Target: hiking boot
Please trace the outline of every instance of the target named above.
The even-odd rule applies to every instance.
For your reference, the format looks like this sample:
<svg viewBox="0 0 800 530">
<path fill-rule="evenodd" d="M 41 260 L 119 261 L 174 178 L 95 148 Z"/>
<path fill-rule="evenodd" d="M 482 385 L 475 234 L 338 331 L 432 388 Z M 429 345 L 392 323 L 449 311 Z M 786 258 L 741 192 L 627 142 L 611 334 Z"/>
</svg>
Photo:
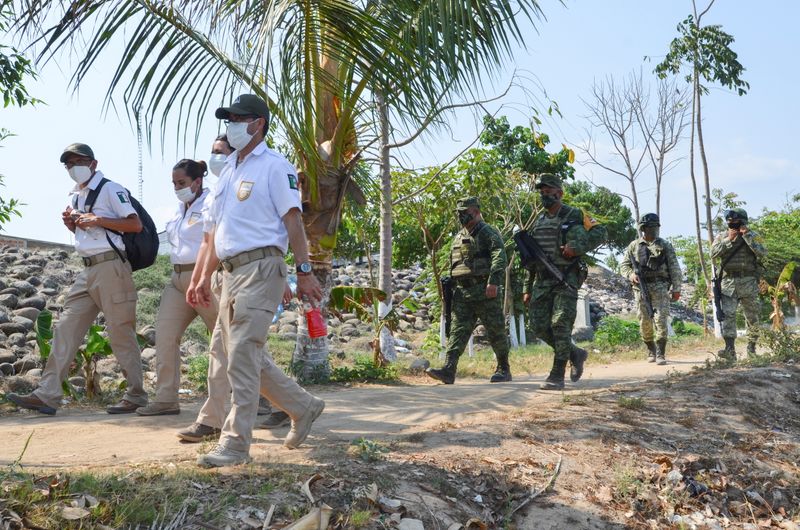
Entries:
<svg viewBox="0 0 800 530">
<path fill-rule="evenodd" d="M 645 344 L 648 350 L 647 362 L 655 362 L 656 360 L 658 350 L 655 342 L 651 340 L 649 341 L 644 341 Z"/>
<path fill-rule="evenodd" d="M 117 404 L 107 406 L 106 410 L 108 414 L 125 414 L 134 413 L 138 409 L 143 406 L 132 402 L 125 399 L 121 399 Z"/>
<path fill-rule="evenodd" d="M 656 365 L 666 365 L 667 363 L 665 356 L 666 350 L 667 340 L 668 339 L 664 338 L 657 341 L 658 349 L 656 356 Z"/>
<path fill-rule="evenodd" d="M 512 379 L 510 368 L 508 361 L 508 354 L 498 356 L 498 361 L 495 372 L 490 378 L 490 383 L 506 382 L 510 382 Z"/>
<path fill-rule="evenodd" d="M 285 426 L 289 424 L 291 420 L 287 413 L 281 411 L 272 412 L 258 427 L 266 429 L 274 429 L 279 428 Z"/>
<path fill-rule="evenodd" d="M 439 369 L 431 368 L 426 369 L 425 373 L 430 377 L 439 381 L 445 384 L 453 384 L 455 379 L 455 371 L 446 367 L 444 367 Z"/>
<path fill-rule="evenodd" d="M 146 406 L 136 409 L 136 413 L 141 416 L 176 415 L 180 413 L 180 408 L 177 402 L 155 402 Z"/>
<path fill-rule="evenodd" d="M 46 415 L 56 415 L 56 409 L 46 404 L 34 394 L 20 395 L 13 393 L 8 393 L 5 398 L 19 407 L 31 410 L 34 410 Z"/>
<path fill-rule="evenodd" d="M 574 347 L 570 354 L 570 379 L 573 383 L 579 381 L 582 376 L 584 369 L 584 364 L 588 357 L 588 353 L 585 349 Z"/>
<path fill-rule="evenodd" d="M 749 357 L 750 356 L 754 356 L 756 353 L 756 342 L 754 341 L 748 341 L 746 350 Z"/>
<path fill-rule="evenodd" d="M 220 429 L 211 427 L 200 423 L 193 423 L 190 427 L 178 432 L 177 435 L 181 440 L 192 443 L 197 443 L 206 440 L 211 440 L 219 438 L 221 431 Z"/>
<path fill-rule="evenodd" d="M 200 455 L 197 459 L 197 464 L 204 467 L 216 467 L 231 466 L 251 462 L 252 460 L 248 453 L 232 450 L 217 444 L 210 452 L 204 455 Z"/>
<path fill-rule="evenodd" d="M 284 446 L 290 449 L 295 449 L 304 441 L 310 432 L 312 424 L 320 415 L 324 409 L 326 403 L 321 399 L 317 398 L 313 398 L 312 402 L 304 414 L 299 419 L 291 421 L 292 427 L 284 442 Z"/>
<path fill-rule="evenodd" d="M 567 362 L 566 360 L 554 360 L 553 366 L 544 384 L 539 388 L 542 390 L 563 390 L 565 386 L 564 380 Z"/>
<path fill-rule="evenodd" d="M 731 362 L 735 362 L 736 358 L 735 345 L 735 337 L 724 337 L 725 344 L 725 348 L 718 351 L 718 356 L 723 360 Z"/>
</svg>

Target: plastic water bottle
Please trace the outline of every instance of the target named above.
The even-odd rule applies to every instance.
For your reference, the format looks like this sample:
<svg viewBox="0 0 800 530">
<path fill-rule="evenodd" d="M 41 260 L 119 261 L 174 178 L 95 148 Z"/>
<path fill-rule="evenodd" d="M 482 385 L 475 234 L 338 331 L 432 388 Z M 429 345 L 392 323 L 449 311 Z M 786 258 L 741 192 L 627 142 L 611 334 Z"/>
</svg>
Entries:
<svg viewBox="0 0 800 530">
<path fill-rule="evenodd" d="M 304 304 L 304 309 L 309 337 L 313 339 L 319 338 L 327 336 L 327 326 L 319 308 L 306 301 Z"/>
</svg>

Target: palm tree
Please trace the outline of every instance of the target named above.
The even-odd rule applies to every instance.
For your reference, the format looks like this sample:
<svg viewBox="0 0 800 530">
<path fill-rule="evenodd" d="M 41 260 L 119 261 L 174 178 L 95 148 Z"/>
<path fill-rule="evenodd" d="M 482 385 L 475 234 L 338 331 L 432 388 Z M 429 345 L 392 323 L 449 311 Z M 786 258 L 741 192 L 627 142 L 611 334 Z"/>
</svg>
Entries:
<svg viewBox="0 0 800 530">
<path fill-rule="evenodd" d="M 164 133 L 176 117 L 179 136 L 197 142 L 201 121 L 211 116 L 210 109 L 245 88 L 267 100 L 279 135 L 288 146 L 300 173 L 306 231 L 314 270 L 324 287 L 330 288 L 331 260 L 345 197 L 364 198 L 351 175 L 364 150 L 371 147 L 377 138 L 372 123 L 371 97 L 379 91 L 392 115 L 410 125 L 423 124 L 433 109 L 480 86 L 483 74 L 492 73 L 508 55 L 514 42 L 523 42 L 518 19 L 534 20 L 542 15 L 537 0 L 450 0 L 363 0 L 120 0 L 59 2 L 52 0 L 1 0 L 15 12 L 17 33 L 39 45 L 39 62 L 49 60 L 60 50 L 83 54 L 71 80 L 77 86 L 115 39 L 124 41 L 124 50 L 108 86 L 109 101 L 121 88 L 128 115 L 142 117 L 149 142 L 155 126 Z M 299 338 L 295 359 L 301 364 L 302 376 L 327 370 L 328 346 L 324 339 L 313 341 Z"/>
</svg>

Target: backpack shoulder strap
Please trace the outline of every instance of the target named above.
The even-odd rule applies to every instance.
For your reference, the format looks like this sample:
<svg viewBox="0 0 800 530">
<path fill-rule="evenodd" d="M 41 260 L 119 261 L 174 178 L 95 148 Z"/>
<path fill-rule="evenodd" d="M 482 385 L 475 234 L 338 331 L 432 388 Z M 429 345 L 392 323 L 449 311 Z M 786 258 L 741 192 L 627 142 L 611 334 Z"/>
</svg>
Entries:
<svg viewBox="0 0 800 530">
<path fill-rule="evenodd" d="M 84 211 L 88 213 L 92 211 L 93 207 L 102 188 L 108 180 L 104 176 L 98 184 L 97 187 L 91 190 L 90 191 L 86 199 L 84 207 Z"/>
</svg>

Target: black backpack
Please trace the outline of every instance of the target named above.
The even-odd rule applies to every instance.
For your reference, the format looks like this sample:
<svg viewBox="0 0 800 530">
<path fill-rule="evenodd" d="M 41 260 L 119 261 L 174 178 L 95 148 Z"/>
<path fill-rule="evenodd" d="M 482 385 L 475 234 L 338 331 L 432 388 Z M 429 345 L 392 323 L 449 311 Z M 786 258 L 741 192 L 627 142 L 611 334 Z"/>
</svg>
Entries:
<svg viewBox="0 0 800 530">
<path fill-rule="evenodd" d="M 127 189 L 128 197 L 142 224 L 142 231 L 138 233 L 129 232 L 121 233 L 113 230 L 105 229 L 121 236 L 125 247 L 125 253 L 133 271 L 148 267 L 154 263 L 158 253 L 159 243 L 158 234 L 153 220 L 138 200 L 133 197 Z M 89 191 L 84 207 L 85 212 L 90 213 L 100 191 L 108 179 L 103 178 L 95 189 Z M 125 263 L 126 259 L 120 251 L 114 244 L 106 232 L 107 241 Z M 77 196 L 74 204 L 77 209 Z"/>
</svg>

